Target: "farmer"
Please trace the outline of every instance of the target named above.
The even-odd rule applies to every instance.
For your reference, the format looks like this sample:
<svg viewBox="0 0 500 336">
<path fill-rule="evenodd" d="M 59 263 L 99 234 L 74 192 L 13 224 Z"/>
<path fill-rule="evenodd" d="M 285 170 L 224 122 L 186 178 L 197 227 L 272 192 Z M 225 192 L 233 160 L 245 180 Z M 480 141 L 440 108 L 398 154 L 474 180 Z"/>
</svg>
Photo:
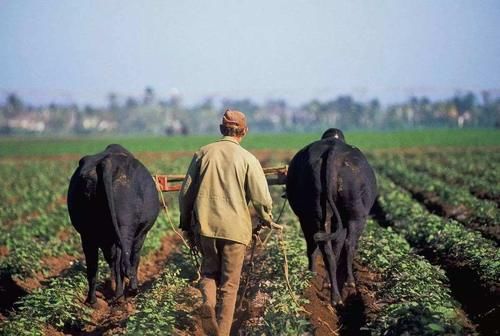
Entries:
<svg viewBox="0 0 500 336">
<path fill-rule="evenodd" d="M 194 156 L 191 162 L 179 196 L 180 214 L 180 226 L 192 246 L 198 246 L 202 254 L 201 279 L 200 284 L 204 302 L 200 310 L 204 331 L 210 335 L 229 335 L 232 323 L 242 267 L 246 249 L 252 238 L 252 224 L 248 205 L 251 201 L 261 222 L 268 226 L 272 220 L 271 210 L 272 202 L 266 179 L 259 161 L 250 153 L 241 147 L 240 143 L 248 131 L 245 115 L 240 111 L 228 109 L 224 113 L 220 127 L 223 138 L 200 149 Z M 217 316 L 215 312 L 217 289 L 220 289 L 220 304 Z"/>
</svg>

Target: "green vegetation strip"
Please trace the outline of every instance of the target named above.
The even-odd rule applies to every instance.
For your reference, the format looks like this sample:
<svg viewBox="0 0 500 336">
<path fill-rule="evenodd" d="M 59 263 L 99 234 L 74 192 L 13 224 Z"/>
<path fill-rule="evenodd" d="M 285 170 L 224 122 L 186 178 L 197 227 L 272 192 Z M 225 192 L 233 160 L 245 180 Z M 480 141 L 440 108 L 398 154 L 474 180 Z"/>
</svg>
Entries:
<svg viewBox="0 0 500 336">
<path fill-rule="evenodd" d="M 87 283 L 85 269 L 81 263 L 77 262 L 66 272 L 61 276 L 50 280 L 46 287 L 36 289 L 34 292 L 26 296 L 17 303 L 19 309 L 6 320 L 0 323 L 0 335 L 45 335 L 44 329 L 46 325 L 51 325 L 61 330 L 65 328 L 81 328 L 85 323 L 90 322 L 91 309 L 82 304 L 85 293 L 87 289 Z M 100 280 L 102 282 L 106 267 L 101 261 L 100 266 Z"/>
<path fill-rule="evenodd" d="M 206 144 L 218 138 L 218 134 L 213 135 L 157 137 L 81 137 L 59 138 L 0 138 L 0 157 L 13 156 L 76 154 L 82 154 L 97 153 L 110 143 L 120 143 L 133 152 L 193 151 Z M 397 131 L 377 132 L 373 131 L 367 132 L 355 131 L 346 133 L 346 137 L 349 143 L 364 149 L 393 148 L 419 147 L 430 146 L 500 146 L 500 140 L 499 131 L 488 129 L 473 129 L 461 130 L 439 129 L 431 129 L 427 130 Z M 247 149 L 300 149 L 307 144 L 320 138 L 321 133 L 289 134 L 259 134 L 249 133 L 243 144 Z"/>
<path fill-rule="evenodd" d="M 420 205 L 412 199 L 411 195 L 403 190 L 385 177 L 379 175 L 378 179 L 380 195 L 379 202 L 394 230 L 402 234 L 411 245 L 424 250 L 432 251 L 435 256 L 444 261 L 452 261 L 456 266 L 466 270 L 470 270 L 480 279 L 482 287 L 488 291 L 492 288 L 498 289 L 498 279 L 500 279 L 500 251 L 492 241 L 484 238 L 478 233 L 467 229 L 458 222 L 431 214 Z"/>
<path fill-rule="evenodd" d="M 26 278 L 34 275 L 36 272 L 43 271 L 43 266 L 41 262 L 44 257 L 55 256 L 63 254 L 78 255 L 79 251 L 80 240 L 78 235 L 74 229 L 70 226 L 66 206 L 60 204 L 54 211 L 48 214 L 43 214 L 27 223 L 22 223 L 15 226 L 0 237 L 0 245 L 6 246 L 9 252 L 6 257 L 0 258 L 0 274 L 15 277 Z M 68 237 L 63 239 L 58 235 L 65 230 L 69 231 Z"/>
<path fill-rule="evenodd" d="M 469 189 L 471 193 L 481 198 L 494 199 L 500 199 L 500 185 L 491 183 L 474 174 L 474 175 L 461 173 L 456 171 L 453 166 L 449 167 L 431 160 L 425 155 L 421 155 L 413 157 L 409 157 L 404 160 L 407 166 L 413 170 L 431 175 L 433 177 L 454 185 L 459 185 Z"/>
<path fill-rule="evenodd" d="M 151 289 L 138 295 L 136 302 L 136 312 L 128 318 L 127 323 L 126 334 L 131 335 L 168 335 L 173 334 L 174 330 L 179 327 L 180 321 L 185 321 L 190 318 L 189 310 L 195 305 L 194 299 L 187 290 L 189 286 L 188 281 L 181 274 L 181 269 L 186 268 L 192 268 L 184 257 L 180 255 L 176 263 L 169 263 L 166 268 L 162 273 L 155 281 Z M 179 306 L 184 305 L 184 308 Z"/>
<path fill-rule="evenodd" d="M 255 276 L 259 281 L 260 290 L 268 299 L 265 305 L 264 315 L 261 323 L 253 325 L 247 329 L 248 335 L 300 335 L 312 331 L 312 327 L 304 312 L 303 307 L 308 301 L 301 295 L 309 285 L 313 275 L 307 271 L 308 264 L 306 256 L 305 242 L 302 238 L 299 223 L 290 209 L 283 214 L 281 223 L 284 227 L 284 242 L 279 241 L 277 233 L 270 239 L 264 251 L 266 257 L 262 260 L 262 264 L 258 265 Z M 284 270 L 285 261 L 283 251 L 283 247 L 287 253 L 289 280 L 293 295 L 287 287 Z"/>
<path fill-rule="evenodd" d="M 394 156 L 382 157 L 372 161 L 375 167 L 382 173 L 386 175 L 400 185 L 414 193 L 427 193 L 431 195 L 435 195 L 439 198 L 438 202 L 442 205 L 449 205 L 457 209 L 465 207 L 465 211 L 461 211 L 454 217 L 458 220 L 465 224 L 470 224 L 481 229 L 481 226 L 495 226 L 500 224 L 500 212 L 495 203 L 487 200 L 480 200 L 470 194 L 468 189 L 458 186 L 450 186 L 449 184 L 433 178 L 426 174 L 414 172 L 403 162 L 401 158 Z"/>
<path fill-rule="evenodd" d="M 450 291 L 446 284 L 447 280 L 442 270 L 432 265 L 423 258 L 412 253 L 409 245 L 400 235 L 393 232 L 390 228 L 386 229 L 381 228 L 370 219 L 360 241 L 358 262 L 381 275 L 382 279 L 376 294 L 376 300 L 384 303 L 381 310 L 374 316 L 369 314 L 366 328 L 374 335 L 427 335 L 464 334 L 464 322 L 459 313 L 460 306 L 452 299 Z"/>
<path fill-rule="evenodd" d="M 489 152 L 469 153 L 466 151 L 465 153 L 444 155 L 433 155 L 433 159 L 443 163 L 443 165 L 451 167 L 458 172 L 466 175 L 470 175 L 482 181 L 496 185 L 500 179 L 500 168 L 499 164 L 500 160 L 500 153 L 496 152 Z"/>
<path fill-rule="evenodd" d="M 0 211 L 0 230 L 6 229 L 23 221 L 25 217 L 38 213 L 46 212 L 48 207 L 60 199 L 66 196 L 66 192 L 69 180 L 71 164 L 70 162 L 30 162 L 28 163 L 8 163 L 0 164 L 0 176 L 2 179 L 3 186 L 0 191 L 0 201 L 2 204 Z"/>
</svg>

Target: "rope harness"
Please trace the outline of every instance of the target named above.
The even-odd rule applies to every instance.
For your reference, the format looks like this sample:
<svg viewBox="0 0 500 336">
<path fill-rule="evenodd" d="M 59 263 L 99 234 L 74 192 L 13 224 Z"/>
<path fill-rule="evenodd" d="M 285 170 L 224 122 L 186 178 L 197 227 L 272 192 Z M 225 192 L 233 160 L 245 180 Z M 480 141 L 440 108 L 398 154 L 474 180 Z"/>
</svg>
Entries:
<svg viewBox="0 0 500 336">
<path fill-rule="evenodd" d="M 281 208 L 280 213 L 276 221 L 270 223 L 270 230 L 264 241 L 261 240 L 258 232 L 253 234 L 252 239 L 251 255 L 248 264 L 248 268 L 247 275 L 245 278 L 244 288 L 241 295 L 237 309 L 238 311 L 241 310 L 244 298 L 246 296 L 250 279 L 254 274 L 254 263 L 255 249 L 258 241 L 261 245 L 261 246 L 265 248 L 269 239 L 273 232 L 273 231 L 277 231 L 278 244 L 283 254 L 284 258 L 284 262 L 283 267 L 284 273 L 287 289 L 295 304 L 302 309 L 305 313 L 310 313 L 302 307 L 298 302 L 291 286 L 289 277 L 288 264 L 288 259 L 287 257 L 285 240 L 283 234 L 283 226 L 277 223 L 276 222 L 280 222 L 281 217 L 283 213 L 287 200 L 285 199 Z"/>
</svg>

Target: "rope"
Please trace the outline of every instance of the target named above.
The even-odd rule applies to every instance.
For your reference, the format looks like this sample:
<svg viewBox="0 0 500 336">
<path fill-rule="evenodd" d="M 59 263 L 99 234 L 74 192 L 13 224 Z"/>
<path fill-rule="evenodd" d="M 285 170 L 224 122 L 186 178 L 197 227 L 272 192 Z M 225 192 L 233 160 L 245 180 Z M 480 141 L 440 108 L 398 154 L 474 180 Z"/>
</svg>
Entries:
<svg viewBox="0 0 500 336">
<path fill-rule="evenodd" d="M 309 314 L 312 314 L 309 312 L 299 304 L 291 285 L 289 277 L 288 263 L 288 259 L 287 257 L 285 240 L 283 234 L 283 226 L 275 223 L 271 223 L 272 228 L 273 228 L 279 231 L 278 236 L 279 245 L 282 251 L 284 258 L 284 263 L 283 267 L 285 279 L 288 291 L 294 302 L 300 309 Z"/>
<path fill-rule="evenodd" d="M 302 311 L 306 314 L 311 316 L 313 314 L 300 305 L 297 300 L 289 279 L 288 265 L 288 261 L 287 257 L 285 240 L 283 234 L 283 226 L 276 223 L 271 223 L 271 228 L 279 231 L 278 235 L 279 245 L 281 249 L 284 256 L 284 263 L 283 268 L 288 291 L 292 298 L 294 302 L 300 309 Z M 333 330 L 328 323 L 322 320 L 319 316 L 315 317 L 318 322 L 329 330 L 333 335 L 338 335 L 338 331 L 340 330 L 340 326 L 337 330 Z M 281 212 L 278 218 L 278 222 L 281 216 Z M 286 199 L 284 203 L 285 205 Z"/>
<path fill-rule="evenodd" d="M 250 265 L 250 269 L 247 276 L 245 280 L 244 290 L 242 292 L 241 298 L 237 310 L 240 310 L 245 296 L 248 289 L 249 278 L 250 278 L 253 272 L 253 263 L 254 253 L 257 241 L 258 239 L 264 248 L 273 231 L 279 231 L 278 235 L 278 244 L 284 257 L 284 262 L 283 267 L 286 284 L 287 289 L 295 304 L 306 314 L 310 315 L 312 314 L 299 304 L 291 285 L 289 275 L 288 259 L 287 257 L 285 240 L 283 234 L 283 226 L 275 222 L 270 222 L 270 230 L 265 240 L 262 242 L 258 234 L 253 234 L 251 255 L 249 263 Z M 276 222 L 280 222 L 287 200 L 285 199 L 281 208 L 280 213 Z"/>
<path fill-rule="evenodd" d="M 282 205 L 280 212 L 276 221 L 278 223 L 280 222 L 282 215 L 284 211 L 285 206 L 287 202 L 287 199 L 285 198 Z M 272 230 L 270 230 L 268 234 L 262 243 L 262 240 L 261 242 L 264 247 L 265 247 L 272 233 Z"/>
<path fill-rule="evenodd" d="M 154 175 L 153 179 L 155 183 L 158 192 L 159 192 L 162 205 L 167 217 L 167 219 L 172 229 L 181 239 L 185 247 L 190 251 L 190 255 L 193 261 L 196 270 L 197 276 L 196 280 L 193 282 L 198 282 L 201 278 L 201 266 L 198 260 L 197 252 L 193 251 L 193 249 L 188 243 L 183 236 L 175 227 L 171 218 L 162 192 L 159 183 Z"/>
</svg>

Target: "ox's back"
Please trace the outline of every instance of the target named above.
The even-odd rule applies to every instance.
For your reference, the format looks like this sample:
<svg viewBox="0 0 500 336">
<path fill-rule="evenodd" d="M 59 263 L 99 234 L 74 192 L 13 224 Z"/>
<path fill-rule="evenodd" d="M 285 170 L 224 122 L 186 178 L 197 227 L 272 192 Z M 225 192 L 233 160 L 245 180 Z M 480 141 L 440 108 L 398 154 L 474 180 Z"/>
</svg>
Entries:
<svg viewBox="0 0 500 336">
<path fill-rule="evenodd" d="M 118 145 L 110 145 L 102 152 L 95 155 L 86 156 L 81 159 L 78 167 L 71 179 L 68 194 L 68 208 L 73 225 L 81 233 L 94 233 L 98 230 L 113 231 L 111 211 L 107 196 L 111 196 L 115 204 L 115 212 L 118 217 L 129 216 L 134 219 L 134 223 L 143 223 L 151 219 L 155 219 L 159 210 L 159 202 L 154 182 L 148 171 L 130 152 Z M 105 184 L 107 175 L 111 178 L 112 189 L 107 189 Z"/>
<path fill-rule="evenodd" d="M 314 142 L 301 150 L 295 155 L 289 165 L 286 189 L 290 205 L 298 217 L 307 216 L 311 219 L 322 220 L 325 215 L 326 195 L 330 194 L 335 202 L 339 201 L 339 206 L 349 208 L 349 202 L 359 198 L 363 202 L 364 211 L 368 214 L 377 194 L 377 189 L 375 175 L 364 155 L 358 149 L 347 144 L 340 140 L 330 138 Z"/>
</svg>

